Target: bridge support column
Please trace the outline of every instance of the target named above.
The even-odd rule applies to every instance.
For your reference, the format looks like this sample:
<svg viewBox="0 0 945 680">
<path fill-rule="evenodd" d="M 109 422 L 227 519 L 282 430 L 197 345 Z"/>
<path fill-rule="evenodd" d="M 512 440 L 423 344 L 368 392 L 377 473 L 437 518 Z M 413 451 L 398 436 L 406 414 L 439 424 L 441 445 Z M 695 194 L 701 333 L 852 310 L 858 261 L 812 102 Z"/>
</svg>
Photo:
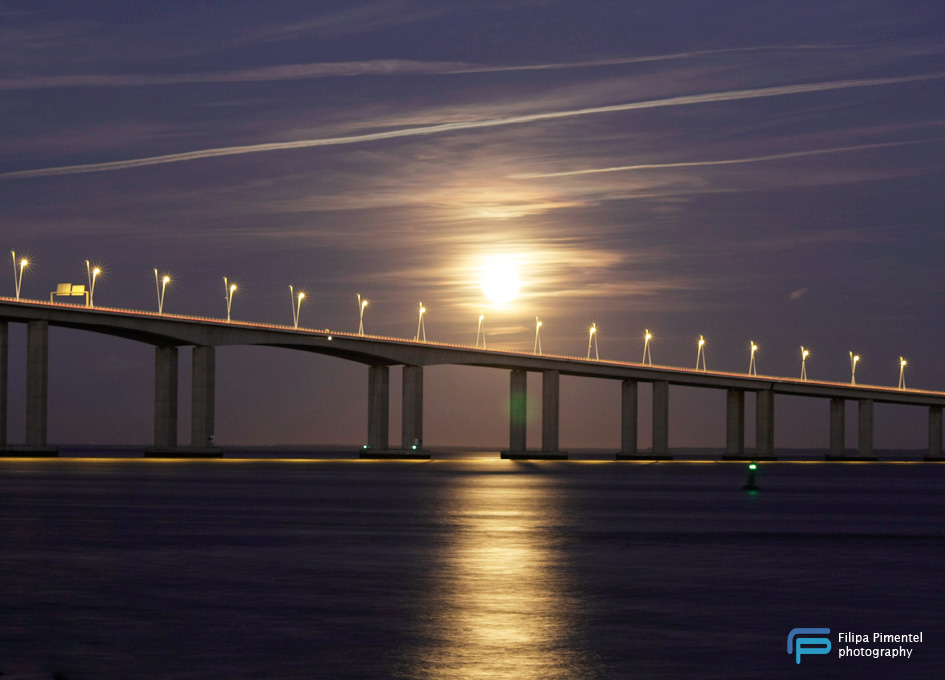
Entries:
<svg viewBox="0 0 945 680">
<path fill-rule="evenodd" d="M 943 460 L 943 420 L 942 416 L 943 410 L 941 406 L 931 406 L 929 409 L 929 450 L 925 460 Z"/>
<path fill-rule="evenodd" d="M 559 451 L 559 432 L 560 392 L 559 385 L 560 373 L 556 370 L 544 370 L 542 374 L 542 458 L 567 459 L 567 453 Z"/>
<path fill-rule="evenodd" d="M 654 381 L 652 387 L 652 458 L 672 458 L 668 454 L 669 408 L 669 384 L 665 381 Z"/>
<path fill-rule="evenodd" d="M 26 442 L 28 447 L 45 448 L 47 443 L 48 387 L 48 321 L 28 321 L 27 326 L 27 378 Z"/>
<path fill-rule="evenodd" d="M 841 398 L 832 398 L 830 402 L 830 448 L 828 459 L 833 458 L 843 458 L 845 455 L 845 400 Z"/>
<path fill-rule="evenodd" d="M 526 444 L 527 426 L 527 371 L 523 369 L 513 369 L 510 373 L 510 390 L 509 409 L 510 437 L 509 450 L 501 452 L 502 458 L 521 458 L 527 456 Z"/>
<path fill-rule="evenodd" d="M 624 380 L 621 384 L 621 451 L 616 455 L 617 459 L 632 459 L 638 457 L 638 383 L 633 380 Z"/>
<path fill-rule="evenodd" d="M 859 399 L 858 446 L 858 457 L 872 460 L 876 459 L 873 453 L 873 400 L 869 399 Z"/>
<path fill-rule="evenodd" d="M 774 457 L 774 393 L 771 389 L 758 391 L 756 395 L 756 458 L 765 458 L 770 459 Z"/>
<path fill-rule="evenodd" d="M 194 346 L 192 353 L 192 391 L 191 426 L 191 447 L 209 448 L 214 446 L 215 426 L 215 348 L 210 346 Z"/>
<path fill-rule="evenodd" d="M 7 443 L 8 393 L 8 356 L 9 330 L 7 322 L 0 322 L 0 448 L 5 447 Z"/>
<path fill-rule="evenodd" d="M 157 346 L 155 350 L 155 388 L 154 449 L 169 449 L 177 447 L 178 387 L 178 348 L 173 346 Z"/>
<path fill-rule="evenodd" d="M 405 365 L 403 369 L 402 388 L 402 449 L 407 450 L 422 450 L 423 446 L 423 368 L 419 366 Z"/>
<path fill-rule="evenodd" d="M 734 459 L 741 459 L 745 458 L 744 435 L 744 428 L 745 394 L 743 390 L 737 389 L 728 389 L 726 399 L 726 451 L 725 458 Z"/>
<path fill-rule="evenodd" d="M 382 365 L 368 367 L 368 449 L 374 451 L 383 451 L 388 449 L 389 445 L 389 367 Z"/>
</svg>

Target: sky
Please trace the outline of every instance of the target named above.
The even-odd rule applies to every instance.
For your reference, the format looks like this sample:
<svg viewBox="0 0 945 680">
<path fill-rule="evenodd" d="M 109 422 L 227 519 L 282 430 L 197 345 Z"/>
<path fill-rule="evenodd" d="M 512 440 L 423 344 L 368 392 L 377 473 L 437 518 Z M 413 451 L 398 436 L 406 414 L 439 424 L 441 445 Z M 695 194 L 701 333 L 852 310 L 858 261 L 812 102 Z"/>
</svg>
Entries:
<svg viewBox="0 0 945 680">
<path fill-rule="evenodd" d="M 904 356 L 907 386 L 945 391 L 941 260 L 945 247 L 945 8 L 932 1 L 832 0 L 626 3 L 549 0 L 201 1 L 147 3 L 0 0 L 0 234 L 3 247 L 31 257 L 21 294 L 41 300 L 61 282 L 84 283 L 87 258 L 104 268 L 95 292 L 96 305 L 155 310 L 154 268 L 173 276 L 164 303 L 167 312 L 226 317 L 223 276 L 240 285 L 231 306 L 234 319 L 291 324 L 290 285 L 306 291 L 301 326 L 357 331 L 359 293 L 367 299 L 366 332 L 412 338 L 422 300 L 429 340 L 473 344 L 481 311 L 490 348 L 532 349 L 537 315 L 545 353 L 585 356 L 589 325 L 597 324 L 601 358 L 640 361 L 648 328 L 654 364 L 695 366 L 697 337 L 706 337 L 708 369 L 745 371 L 754 340 L 759 374 L 798 376 L 801 345 L 809 349 L 809 378 L 849 381 L 849 351 L 858 352 L 857 382 L 895 386 Z M 217 351 L 217 441 L 224 444 L 361 444 L 366 437 L 367 369 L 362 365 L 278 349 L 226 347 Z M 122 340 L 53 328 L 50 341 L 50 442 L 147 443 L 153 434 L 153 348 Z M 425 370 L 425 443 L 486 446 L 507 445 L 508 373 L 490 369 L 432 367 Z M 563 378 L 561 447 L 619 447 L 619 383 Z M 672 388 L 670 447 L 724 446 L 724 392 Z M 829 411 L 826 401 L 782 397 L 777 404 L 776 447 L 827 447 Z M 876 447 L 924 447 L 927 430 L 924 410 L 878 405 Z M 22 439 L 25 330 L 11 329 L 10 440 Z M 482 272 L 497 261 L 516 269 L 522 285 L 517 299 L 500 305 L 484 298 Z M 540 446 L 540 377 L 530 376 L 530 446 Z M 181 441 L 188 440 L 189 351 L 181 354 Z M 399 439 L 399 371 L 392 374 L 391 441 Z M 650 443 L 648 387 L 641 387 L 641 448 Z M 849 404 L 847 445 L 856 446 L 856 405 Z M 15 286 L 9 271 L 0 293 L 12 297 Z M 753 411 L 749 399 L 747 444 L 753 444 Z"/>
</svg>

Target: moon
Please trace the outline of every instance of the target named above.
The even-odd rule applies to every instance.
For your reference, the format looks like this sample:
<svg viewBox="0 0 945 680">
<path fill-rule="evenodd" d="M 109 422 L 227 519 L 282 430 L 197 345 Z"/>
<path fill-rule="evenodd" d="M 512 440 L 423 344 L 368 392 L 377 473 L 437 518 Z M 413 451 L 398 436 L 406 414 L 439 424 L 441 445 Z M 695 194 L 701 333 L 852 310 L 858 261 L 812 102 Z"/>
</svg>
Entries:
<svg viewBox="0 0 945 680">
<path fill-rule="evenodd" d="M 521 281 L 513 264 L 505 262 L 491 262 L 485 269 L 482 279 L 482 288 L 485 295 L 491 302 L 499 304 L 510 302 L 516 298 L 521 287 Z"/>
</svg>

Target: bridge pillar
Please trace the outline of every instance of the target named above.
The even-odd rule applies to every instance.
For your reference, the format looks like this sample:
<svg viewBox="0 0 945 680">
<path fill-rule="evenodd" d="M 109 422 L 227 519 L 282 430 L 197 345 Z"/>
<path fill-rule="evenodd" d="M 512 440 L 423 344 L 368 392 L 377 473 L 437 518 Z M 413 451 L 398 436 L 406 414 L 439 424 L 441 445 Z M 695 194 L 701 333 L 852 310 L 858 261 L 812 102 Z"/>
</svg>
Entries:
<svg viewBox="0 0 945 680">
<path fill-rule="evenodd" d="M 387 450 L 389 446 L 389 366 L 380 365 L 368 367 L 368 446 L 370 450 L 381 451 Z"/>
<path fill-rule="evenodd" d="M 210 346 L 194 346 L 192 353 L 192 380 L 191 437 L 191 446 L 203 448 L 214 447 L 215 425 L 215 348 Z"/>
<path fill-rule="evenodd" d="M 929 409 L 929 448 L 926 460 L 942 460 L 943 454 L 943 420 L 942 416 L 943 410 L 941 406 L 931 406 Z"/>
<path fill-rule="evenodd" d="M 621 450 L 617 457 L 636 457 L 638 453 L 638 382 L 633 380 L 623 380 L 621 386 Z"/>
<path fill-rule="evenodd" d="M 157 346 L 155 350 L 155 386 L 154 447 L 158 449 L 168 449 L 177 447 L 178 385 L 178 348 L 173 346 Z"/>
<path fill-rule="evenodd" d="M 756 458 L 772 458 L 774 454 L 774 393 L 771 389 L 758 391 L 756 395 Z"/>
<path fill-rule="evenodd" d="M 858 452 L 860 457 L 865 458 L 874 458 L 873 451 L 873 400 L 869 399 L 859 399 L 858 446 Z"/>
<path fill-rule="evenodd" d="M 840 458 L 845 456 L 845 400 L 841 398 L 832 398 L 830 402 L 830 447 L 829 458 Z"/>
<path fill-rule="evenodd" d="M 553 453 L 556 458 L 564 456 L 559 450 L 559 424 L 560 402 L 559 380 L 560 374 L 558 370 L 544 370 L 542 374 L 542 453 L 546 456 Z"/>
<path fill-rule="evenodd" d="M 654 381 L 652 387 L 652 453 L 654 457 L 668 457 L 669 403 L 668 397 L 669 391 L 669 385 L 667 381 Z"/>
<path fill-rule="evenodd" d="M 402 448 L 406 450 L 413 450 L 414 446 L 420 451 L 423 447 L 423 368 L 419 366 L 405 365 L 403 369 L 402 388 Z"/>
<path fill-rule="evenodd" d="M 0 447 L 5 447 L 7 443 L 8 391 L 8 356 L 9 330 L 7 322 L 0 322 Z"/>
<path fill-rule="evenodd" d="M 27 322 L 27 386 L 26 437 L 27 446 L 40 448 L 47 447 L 48 382 L 48 322 L 41 320 Z"/>
<path fill-rule="evenodd" d="M 744 427 L 745 395 L 744 390 L 736 389 L 728 389 L 726 401 L 726 452 L 725 457 L 732 458 L 744 458 L 745 454 L 744 445 Z"/>
<path fill-rule="evenodd" d="M 520 369 L 513 369 L 510 374 L 510 399 L 509 403 L 510 425 L 510 437 L 509 454 L 525 454 L 526 450 L 527 415 L 527 371 Z"/>
</svg>

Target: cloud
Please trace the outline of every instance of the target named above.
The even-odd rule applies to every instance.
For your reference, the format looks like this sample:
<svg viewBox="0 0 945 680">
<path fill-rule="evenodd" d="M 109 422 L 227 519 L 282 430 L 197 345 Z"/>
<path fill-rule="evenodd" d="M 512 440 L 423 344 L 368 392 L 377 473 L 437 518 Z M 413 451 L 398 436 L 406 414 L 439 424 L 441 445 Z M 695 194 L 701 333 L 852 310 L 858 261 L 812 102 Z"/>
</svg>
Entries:
<svg viewBox="0 0 945 680">
<path fill-rule="evenodd" d="M 297 149 L 365 143 L 383 140 L 425 136 L 470 130 L 516 125 L 594 115 L 658 108 L 683 106 L 784 96 L 789 95 L 939 80 L 945 78 L 945 72 L 909 76 L 834 81 L 715 92 L 568 110 L 550 111 L 483 120 L 453 122 L 357 135 L 224 147 L 109 162 L 52 167 L 1 173 L 1 179 L 16 179 L 119 170 L 210 158 Z"/>
<path fill-rule="evenodd" d="M 545 173 L 523 173 L 511 175 L 511 179 L 534 179 L 643 170 L 733 165 L 763 162 L 803 157 L 843 153 L 883 148 L 944 142 L 945 137 L 867 144 L 800 151 L 743 158 L 706 161 L 689 161 L 669 163 L 617 166 Z"/>
<path fill-rule="evenodd" d="M 792 291 L 789 296 L 789 300 L 794 301 L 798 300 L 809 292 L 809 288 L 805 287 Z"/>
<path fill-rule="evenodd" d="M 399 59 L 382 59 L 345 62 L 320 62 L 282 65 L 241 70 L 154 75 L 140 74 L 84 74 L 57 76 L 32 76 L 0 78 L 0 90 L 10 91 L 70 87 L 132 87 L 191 84 L 251 82 L 264 82 L 339 77 L 425 75 L 450 75 L 592 68 L 689 59 L 721 54 L 778 50 L 838 49 L 833 46 L 760 47 L 753 47 L 619 58 L 538 64 L 510 65 L 490 65 L 450 61 L 423 61 Z"/>
</svg>

